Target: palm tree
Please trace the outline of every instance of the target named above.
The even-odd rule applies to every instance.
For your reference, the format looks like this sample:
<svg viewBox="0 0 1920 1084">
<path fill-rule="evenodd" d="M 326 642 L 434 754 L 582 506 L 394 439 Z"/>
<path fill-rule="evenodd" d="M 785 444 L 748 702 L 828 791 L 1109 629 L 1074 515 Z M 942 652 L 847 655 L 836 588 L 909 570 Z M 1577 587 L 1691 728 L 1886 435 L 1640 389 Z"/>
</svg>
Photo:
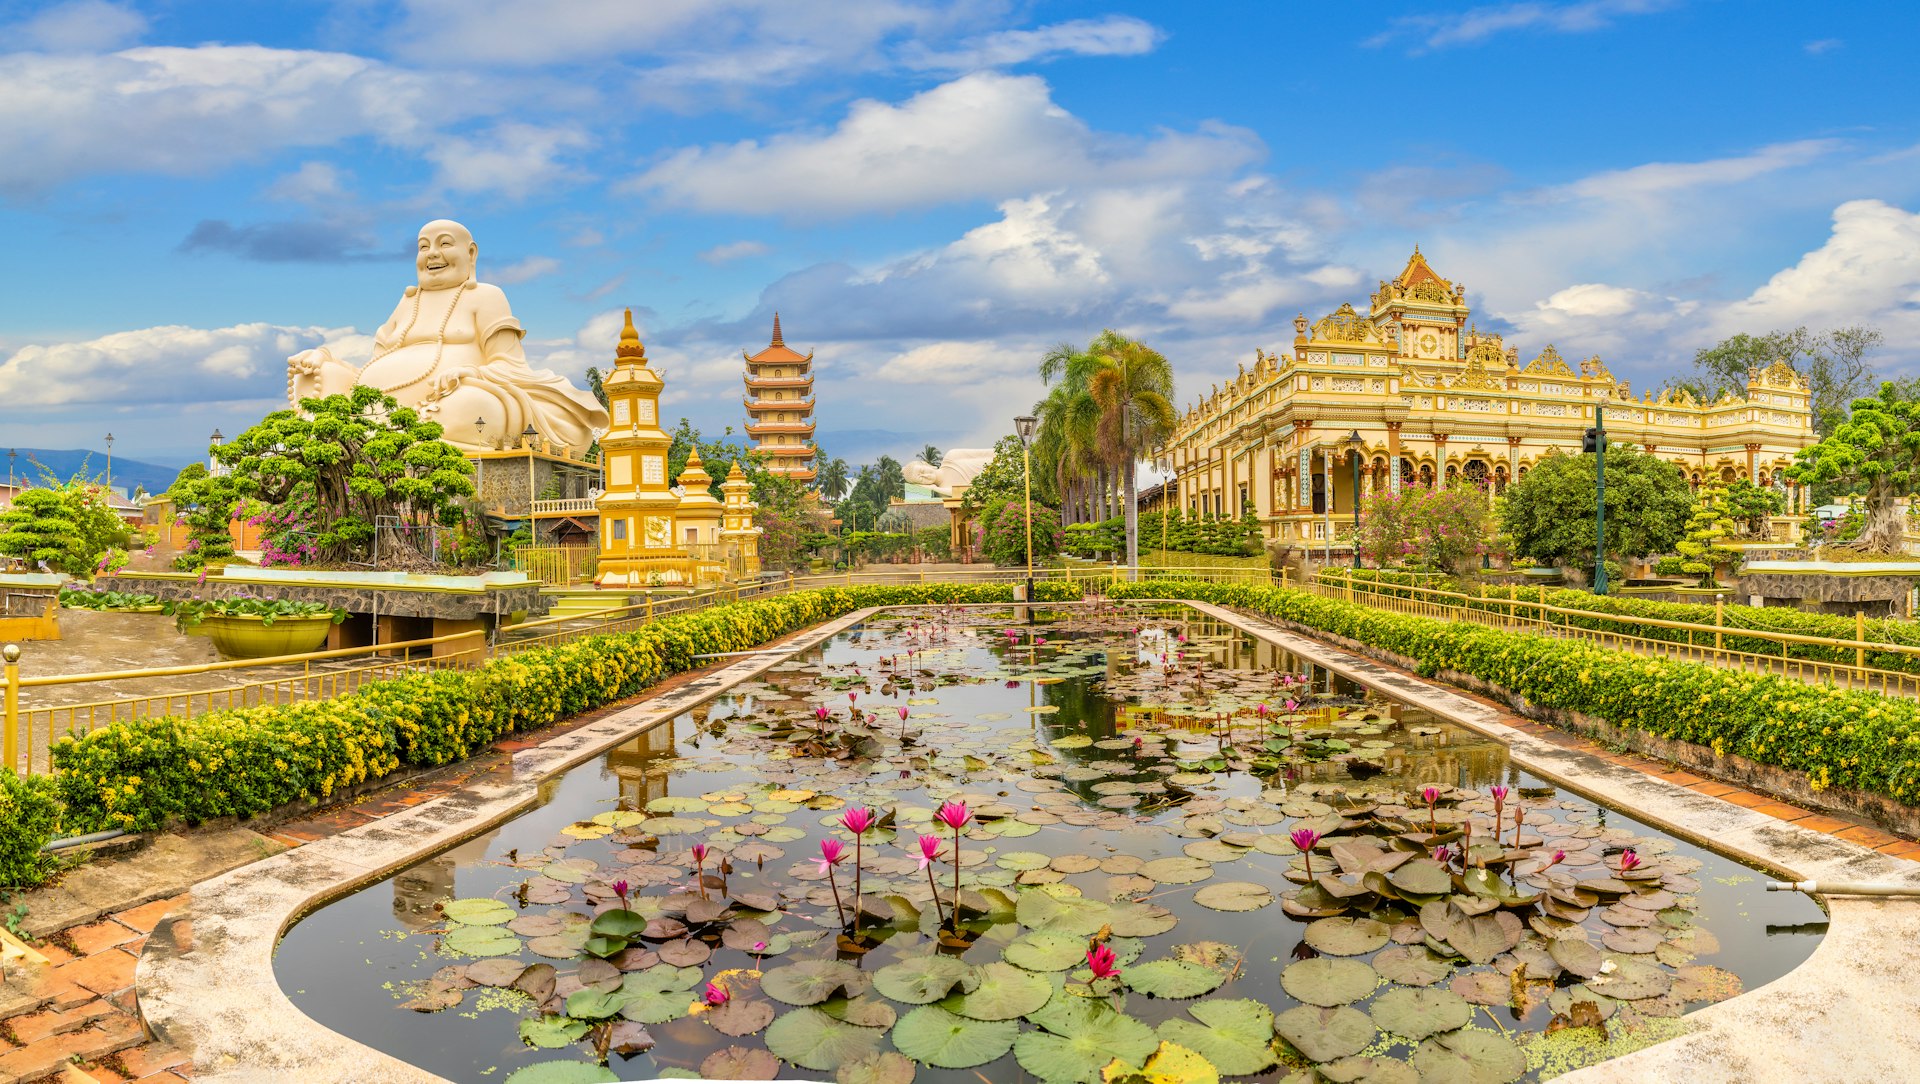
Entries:
<svg viewBox="0 0 1920 1084">
<path fill-rule="evenodd" d="M 1089 393 L 1089 380 L 1101 363 L 1093 353 L 1064 343 L 1050 350 L 1041 360 L 1040 375 L 1050 387 L 1047 397 L 1034 407 L 1040 421 L 1033 452 L 1044 474 L 1049 466 L 1063 507 L 1067 512 L 1065 522 L 1079 522 L 1083 514 L 1088 518 L 1099 518 L 1091 507 L 1094 493 L 1088 486 L 1089 480 L 1103 473 L 1104 467 L 1095 453 L 1098 410 Z"/>
<path fill-rule="evenodd" d="M 930 443 L 925 445 L 920 455 L 920 459 L 929 465 L 935 467 L 939 466 L 943 456 L 941 450 Z"/>
<path fill-rule="evenodd" d="M 817 451 L 815 457 L 816 478 L 815 485 L 820 494 L 829 501 L 837 501 L 844 497 L 850 488 L 849 469 L 847 464 L 843 459 L 827 457 L 823 451 Z"/>
<path fill-rule="evenodd" d="M 1089 380 L 1088 393 L 1098 408 L 1097 445 L 1102 459 L 1121 472 L 1128 568 L 1138 566 L 1138 518 L 1135 483 L 1137 461 L 1165 442 L 1178 421 L 1172 402 L 1174 394 L 1172 367 L 1163 355 L 1139 342 L 1108 330 L 1095 340 L 1091 350 L 1102 362 Z"/>
</svg>

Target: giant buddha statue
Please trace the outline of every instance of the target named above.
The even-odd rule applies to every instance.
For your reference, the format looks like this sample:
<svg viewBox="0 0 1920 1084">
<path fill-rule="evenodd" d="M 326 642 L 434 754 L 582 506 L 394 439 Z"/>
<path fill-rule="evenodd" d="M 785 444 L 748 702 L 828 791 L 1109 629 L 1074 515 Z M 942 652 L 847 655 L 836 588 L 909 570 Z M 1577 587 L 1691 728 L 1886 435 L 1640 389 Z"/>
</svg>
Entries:
<svg viewBox="0 0 1920 1084">
<path fill-rule="evenodd" d="M 375 387 L 443 427 L 444 439 L 467 450 L 514 446 L 530 426 L 542 440 L 582 453 L 608 426 L 607 412 L 591 393 L 573 386 L 565 377 L 528 366 L 522 346 L 523 332 L 501 288 L 475 280 L 477 245 L 464 225 L 437 219 L 419 230 L 416 262 L 418 284 L 409 286 L 390 317 L 376 330 L 373 357 L 359 369 L 335 357 L 325 345 L 289 357 L 288 399 L 296 408 L 301 400 L 345 392 L 358 383 Z"/>
</svg>

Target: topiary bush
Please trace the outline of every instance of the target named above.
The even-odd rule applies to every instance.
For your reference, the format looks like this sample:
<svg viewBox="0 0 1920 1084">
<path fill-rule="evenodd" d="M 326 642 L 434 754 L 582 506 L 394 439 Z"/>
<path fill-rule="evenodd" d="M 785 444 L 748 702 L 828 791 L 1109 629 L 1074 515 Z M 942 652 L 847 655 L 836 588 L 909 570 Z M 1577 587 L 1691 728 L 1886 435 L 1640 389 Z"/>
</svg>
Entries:
<svg viewBox="0 0 1920 1084">
<path fill-rule="evenodd" d="M 0 887 L 28 886 L 39 882 L 52 865 L 52 859 L 41 850 L 55 835 L 61 824 L 61 808 L 53 780 L 43 776 L 21 776 L 0 769 Z"/>
</svg>

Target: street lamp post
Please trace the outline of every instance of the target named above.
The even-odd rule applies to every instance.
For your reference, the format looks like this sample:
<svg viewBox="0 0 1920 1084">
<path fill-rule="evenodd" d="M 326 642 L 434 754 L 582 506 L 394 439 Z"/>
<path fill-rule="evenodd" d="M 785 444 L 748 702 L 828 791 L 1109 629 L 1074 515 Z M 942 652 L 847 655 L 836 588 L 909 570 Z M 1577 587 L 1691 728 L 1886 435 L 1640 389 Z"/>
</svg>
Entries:
<svg viewBox="0 0 1920 1084">
<path fill-rule="evenodd" d="M 1024 514 L 1026 522 L 1026 591 L 1027 601 L 1030 605 L 1034 600 L 1030 446 L 1037 428 L 1037 418 L 1024 415 L 1014 418 L 1017 434 L 1022 443 L 1025 496 Z M 1034 619 L 1030 608 L 1028 612 L 1029 624 Z"/>
<path fill-rule="evenodd" d="M 1364 445 L 1363 439 L 1356 429 L 1352 431 L 1346 441 L 1350 451 L 1353 466 L 1351 499 L 1353 504 L 1354 536 L 1352 542 L 1352 567 L 1357 570 L 1361 567 L 1359 548 L 1360 510 L 1360 466 L 1361 452 Z"/>
<path fill-rule="evenodd" d="M 110 496 L 112 487 L 111 482 L 111 451 L 114 440 L 114 436 L 109 431 L 104 438 L 106 446 L 106 484 Z"/>
<path fill-rule="evenodd" d="M 10 449 L 7 456 L 9 463 L 9 485 L 11 489 L 15 484 L 15 460 L 17 456 L 17 449 Z"/>
<path fill-rule="evenodd" d="M 483 510 L 485 506 L 484 489 L 484 454 L 475 456 L 476 472 L 476 497 L 481 503 Z M 484 429 L 486 422 L 485 417 L 478 417 L 475 422 L 476 432 L 480 439 L 482 454 L 485 449 Z"/>
<path fill-rule="evenodd" d="M 527 515 L 530 544 L 538 544 L 537 525 L 534 519 L 535 477 L 534 442 L 538 432 L 530 423 L 522 434 L 527 452 L 527 466 L 529 489 Z"/>
</svg>

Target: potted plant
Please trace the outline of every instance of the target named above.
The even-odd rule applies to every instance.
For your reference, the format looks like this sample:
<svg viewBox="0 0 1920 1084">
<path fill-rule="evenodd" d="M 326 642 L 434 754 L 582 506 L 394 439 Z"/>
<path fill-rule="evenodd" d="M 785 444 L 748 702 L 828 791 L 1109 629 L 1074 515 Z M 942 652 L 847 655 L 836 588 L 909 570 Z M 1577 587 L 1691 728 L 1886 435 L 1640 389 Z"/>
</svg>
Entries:
<svg viewBox="0 0 1920 1084">
<path fill-rule="evenodd" d="M 317 651 L 326 641 L 329 628 L 345 620 L 346 611 L 319 603 L 239 596 L 209 600 L 181 600 L 164 604 L 181 631 L 207 634 L 221 655 L 228 658 L 267 658 Z"/>
</svg>

